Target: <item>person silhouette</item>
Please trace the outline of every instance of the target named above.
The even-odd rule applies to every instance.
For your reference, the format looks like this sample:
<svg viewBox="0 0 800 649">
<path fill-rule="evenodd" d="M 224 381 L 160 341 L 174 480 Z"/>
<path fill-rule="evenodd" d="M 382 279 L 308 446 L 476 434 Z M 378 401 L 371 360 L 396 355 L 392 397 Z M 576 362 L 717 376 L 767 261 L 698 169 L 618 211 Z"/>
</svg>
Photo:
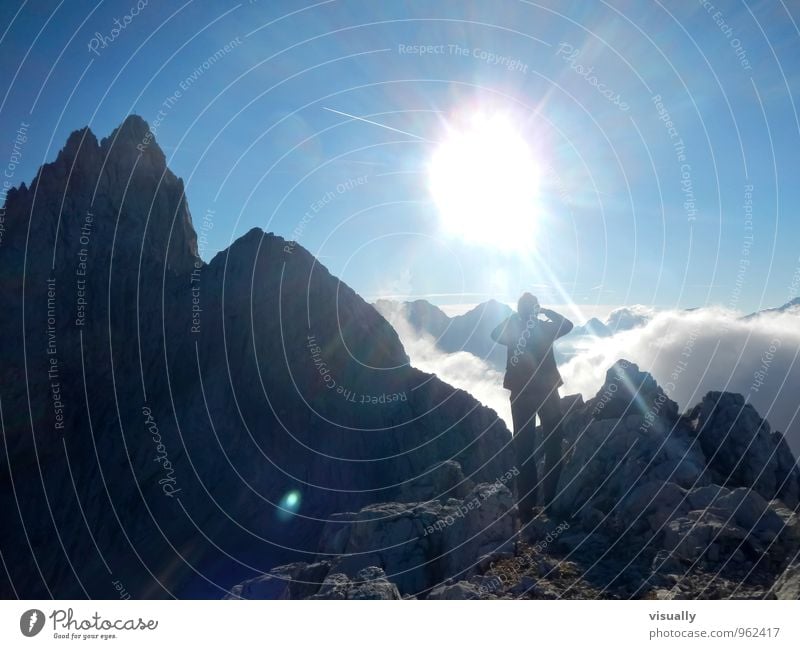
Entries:
<svg viewBox="0 0 800 649">
<path fill-rule="evenodd" d="M 538 479 L 534 454 L 535 446 L 535 420 L 537 413 L 541 421 L 543 446 L 545 459 L 545 474 L 542 487 L 543 504 L 548 507 L 554 498 L 562 463 L 560 425 L 562 414 L 558 388 L 564 383 L 555 362 L 553 343 L 573 329 L 572 322 L 552 310 L 540 307 L 538 299 L 527 291 L 519 299 L 516 312 L 501 323 L 492 331 L 491 336 L 494 341 L 507 347 L 507 362 L 503 387 L 509 389 L 514 432 L 513 443 L 518 465 L 517 487 L 520 517 L 524 524 L 530 521 L 536 500 Z"/>
</svg>

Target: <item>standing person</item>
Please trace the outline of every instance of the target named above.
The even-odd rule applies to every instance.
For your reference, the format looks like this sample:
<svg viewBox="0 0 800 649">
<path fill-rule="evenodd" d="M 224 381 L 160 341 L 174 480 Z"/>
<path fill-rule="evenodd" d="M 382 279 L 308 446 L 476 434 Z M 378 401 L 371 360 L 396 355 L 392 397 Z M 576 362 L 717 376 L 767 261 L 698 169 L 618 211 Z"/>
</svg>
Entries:
<svg viewBox="0 0 800 649">
<path fill-rule="evenodd" d="M 564 383 L 557 368 L 552 346 L 556 339 L 567 334 L 574 327 L 570 321 L 552 310 L 540 307 L 537 297 L 527 292 L 519 298 L 517 311 L 494 329 L 491 334 L 493 340 L 507 347 L 507 364 L 503 387 L 511 391 L 510 395 L 514 432 L 514 447 L 520 474 L 517 478 L 520 516 L 524 524 L 530 520 L 536 500 L 537 475 L 534 451 L 535 418 L 538 412 L 541 421 L 546 473 L 543 483 L 543 502 L 548 506 L 554 497 L 561 468 L 561 437 L 559 426 L 562 415 L 558 388 Z M 546 320 L 539 319 L 540 315 L 546 316 Z"/>
</svg>

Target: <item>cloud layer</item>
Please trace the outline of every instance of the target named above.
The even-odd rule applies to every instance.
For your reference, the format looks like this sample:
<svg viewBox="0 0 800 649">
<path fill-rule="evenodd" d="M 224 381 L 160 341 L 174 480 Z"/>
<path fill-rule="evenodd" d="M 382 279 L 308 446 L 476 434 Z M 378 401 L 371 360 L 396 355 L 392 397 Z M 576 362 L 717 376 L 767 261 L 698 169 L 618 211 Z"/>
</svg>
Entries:
<svg viewBox="0 0 800 649">
<path fill-rule="evenodd" d="M 741 319 L 740 314 L 717 308 L 702 308 L 691 311 L 666 311 L 646 314 L 650 318 L 641 326 L 604 338 L 588 336 L 567 338 L 561 345 L 561 352 L 569 359 L 560 366 L 565 383 L 561 394 L 580 393 L 586 398 L 594 396 L 604 381 L 607 369 L 618 359 L 625 358 L 651 374 L 683 411 L 694 405 L 709 391 L 729 391 L 743 394 L 773 428 L 785 432 L 795 454 L 800 454 L 800 396 L 796 388 L 800 383 L 800 315 L 793 313 L 766 313 L 750 319 Z M 469 392 L 484 404 L 494 409 L 511 426 L 508 392 L 502 388 L 502 375 L 481 359 L 466 352 L 447 354 L 436 348 L 433 338 L 416 333 L 399 314 L 393 314 L 390 320 L 400 336 L 413 365 L 424 371 L 437 374 L 442 380 Z"/>
<path fill-rule="evenodd" d="M 440 379 L 453 386 L 468 392 L 483 404 L 495 410 L 511 429 L 511 414 L 507 390 L 502 388 L 503 374 L 492 368 L 491 364 L 468 352 L 446 353 L 437 348 L 433 337 L 427 334 L 417 332 L 404 317 L 400 308 L 391 312 L 381 311 L 397 332 L 411 361 L 413 366 L 425 372 L 436 374 Z"/>
<path fill-rule="evenodd" d="M 797 387 L 800 383 L 800 317 L 791 313 L 768 313 L 744 321 L 737 313 L 716 308 L 703 308 L 692 311 L 665 311 L 657 313 L 643 326 L 602 339 L 589 338 L 575 342 L 574 356 L 561 367 L 566 392 L 593 395 L 602 384 L 608 367 L 616 360 L 624 357 L 650 373 L 682 410 L 695 404 L 710 390 L 742 393 L 774 428 L 785 432 L 796 454 L 800 451 Z"/>
</svg>

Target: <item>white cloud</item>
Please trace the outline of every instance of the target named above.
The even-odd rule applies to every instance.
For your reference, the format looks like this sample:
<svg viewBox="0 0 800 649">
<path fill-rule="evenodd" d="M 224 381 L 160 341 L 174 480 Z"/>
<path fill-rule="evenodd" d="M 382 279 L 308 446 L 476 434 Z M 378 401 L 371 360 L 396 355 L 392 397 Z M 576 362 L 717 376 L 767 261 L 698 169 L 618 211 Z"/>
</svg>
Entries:
<svg viewBox="0 0 800 649">
<path fill-rule="evenodd" d="M 425 372 L 436 374 L 441 380 L 457 388 L 465 390 L 483 404 L 495 410 L 511 429 L 511 416 L 508 391 L 502 388 L 503 375 L 477 356 L 467 352 L 446 353 L 437 348 L 432 336 L 418 333 L 411 327 L 399 311 L 383 314 L 396 330 L 410 359 L 413 366 Z"/>
<path fill-rule="evenodd" d="M 615 360 L 624 358 L 638 364 L 641 369 L 650 372 L 682 410 L 697 403 L 709 390 L 743 393 L 774 429 L 786 432 L 796 454 L 800 449 L 800 418 L 795 417 L 799 403 L 797 387 L 800 383 L 800 319 L 793 313 L 771 313 L 747 320 L 740 319 L 738 313 L 716 308 L 703 308 L 692 311 L 665 311 L 655 314 L 646 325 L 603 339 L 587 338 L 561 370 L 565 383 L 565 393 L 595 394 L 604 381 L 606 371 Z M 756 373 L 765 371 L 765 376 L 758 380 Z"/>
<path fill-rule="evenodd" d="M 653 308 L 642 305 L 633 305 L 629 307 L 623 307 L 617 308 L 610 312 L 606 320 L 607 326 L 613 331 L 621 331 L 631 329 L 645 324 L 654 317 L 655 311 Z"/>
<path fill-rule="evenodd" d="M 763 417 L 767 419 L 773 428 L 785 432 L 796 455 L 800 453 L 800 394 L 800 317 L 794 313 L 770 313 L 746 320 L 740 319 L 740 314 L 717 308 L 703 308 L 690 311 L 671 310 L 648 314 L 651 319 L 640 327 L 605 338 L 584 337 L 576 340 L 567 339 L 564 350 L 571 356 L 560 368 L 565 383 L 561 395 L 579 392 L 586 398 L 594 396 L 603 383 L 608 368 L 618 359 L 624 358 L 638 364 L 641 369 L 650 372 L 682 410 L 694 405 L 709 391 L 729 391 L 744 394 Z M 502 374 L 472 354 L 463 352 L 448 354 L 438 350 L 429 336 L 420 336 L 396 313 L 390 320 L 400 336 L 413 365 L 424 371 L 437 374 L 444 381 L 469 392 L 478 400 L 495 410 L 511 426 L 508 392 L 502 388 Z M 760 380 L 756 374 L 765 370 L 764 375 Z"/>
</svg>

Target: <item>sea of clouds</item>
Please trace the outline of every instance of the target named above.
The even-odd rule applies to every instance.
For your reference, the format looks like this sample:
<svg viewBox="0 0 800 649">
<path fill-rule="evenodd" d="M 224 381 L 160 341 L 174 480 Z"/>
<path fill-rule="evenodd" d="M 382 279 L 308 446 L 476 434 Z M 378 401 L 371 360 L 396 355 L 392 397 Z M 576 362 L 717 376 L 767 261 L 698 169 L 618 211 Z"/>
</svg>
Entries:
<svg viewBox="0 0 800 649">
<path fill-rule="evenodd" d="M 775 429 L 785 432 L 795 454 L 800 454 L 800 320 L 800 311 L 769 312 L 745 319 L 739 313 L 710 306 L 689 311 L 681 310 L 650 311 L 642 324 L 607 337 L 570 336 L 559 342 L 560 369 L 565 384 L 560 394 L 582 393 L 585 399 L 594 396 L 603 383 L 608 369 L 617 359 L 625 358 L 651 374 L 683 411 L 697 403 L 708 391 L 728 391 L 742 394 Z M 507 391 L 502 388 L 503 375 L 483 360 L 467 352 L 449 354 L 438 350 L 432 337 L 418 334 L 397 312 L 390 318 L 404 345 L 413 365 L 424 371 L 437 374 L 444 381 L 469 392 L 482 403 L 494 409 L 510 428 L 511 422 Z M 632 312 L 644 313 L 644 308 Z"/>
</svg>

